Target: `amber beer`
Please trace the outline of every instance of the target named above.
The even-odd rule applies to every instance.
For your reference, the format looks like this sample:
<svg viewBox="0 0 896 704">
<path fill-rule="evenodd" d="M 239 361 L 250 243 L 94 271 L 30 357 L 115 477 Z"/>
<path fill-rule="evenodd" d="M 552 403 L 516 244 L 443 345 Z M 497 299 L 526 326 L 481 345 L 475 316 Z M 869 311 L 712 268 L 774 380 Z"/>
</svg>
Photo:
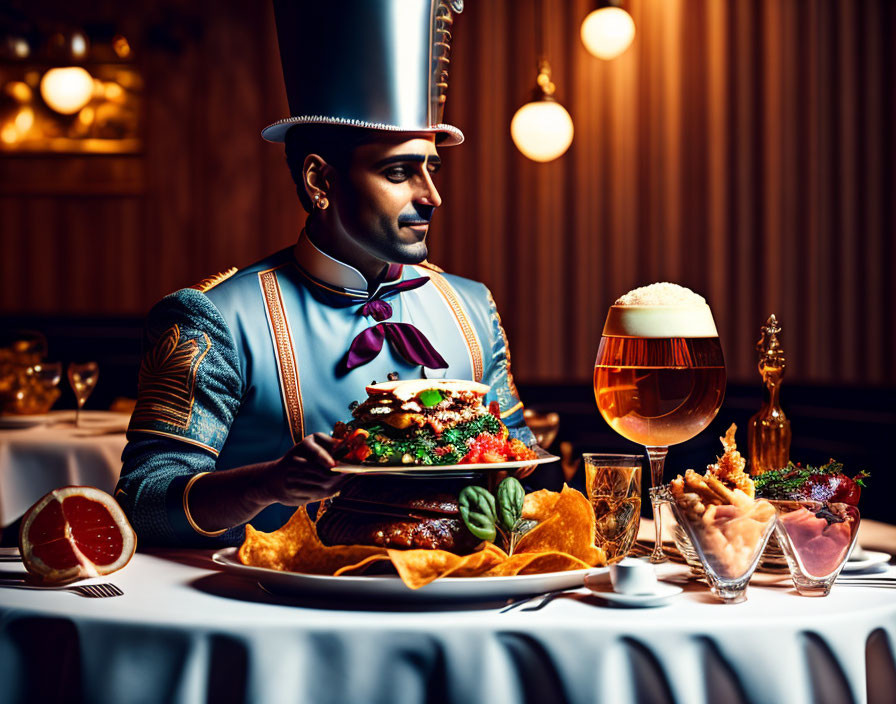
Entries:
<svg viewBox="0 0 896 704">
<path fill-rule="evenodd" d="M 705 428 L 715 416 L 723 400 L 726 378 L 722 350 L 708 306 L 669 308 L 631 306 L 612 306 L 595 362 L 594 387 L 598 410 L 613 429 L 627 439 L 649 447 L 666 447 L 689 440 Z"/>
</svg>

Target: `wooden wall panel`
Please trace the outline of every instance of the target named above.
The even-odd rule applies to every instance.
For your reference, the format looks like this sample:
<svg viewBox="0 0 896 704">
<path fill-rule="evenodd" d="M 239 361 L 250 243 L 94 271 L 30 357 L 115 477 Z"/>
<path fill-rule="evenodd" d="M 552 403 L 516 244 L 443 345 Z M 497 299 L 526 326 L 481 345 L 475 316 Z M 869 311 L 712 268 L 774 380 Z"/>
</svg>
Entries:
<svg viewBox="0 0 896 704">
<path fill-rule="evenodd" d="M 431 259 L 446 269 L 488 283 L 498 303 L 514 351 L 514 370 L 521 382 L 588 380 L 606 309 L 618 294 L 653 280 L 674 280 L 705 294 L 715 313 L 732 379 L 754 381 L 757 329 L 771 311 L 782 318 L 791 380 L 894 385 L 896 152 L 893 130 L 896 51 L 883 33 L 896 22 L 894 4 L 886 0 L 623 0 L 636 22 L 637 36 L 630 50 L 610 63 L 589 56 L 579 40 L 579 24 L 594 4 L 589 0 L 545 0 L 545 39 L 559 98 L 575 120 L 575 139 L 567 154 L 550 164 L 536 164 L 519 155 L 509 136 L 510 119 L 532 91 L 537 57 L 536 0 L 471 1 L 456 23 L 446 119 L 465 131 L 467 143 L 447 151 L 439 185 L 444 201 L 431 235 Z M 267 2 L 169 0 L 160 4 L 142 0 L 120 21 L 132 31 L 146 81 L 144 154 L 126 158 L 0 158 L 0 312 L 143 314 L 159 296 L 228 266 L 246 264 L 293 241 L 303 219 L 280 147 L 261 141 L 259 129 L 287 114 L 272 14 Z M 35 0 L 47 16 L 122 13 L 115 2 Z"/>
</svg>

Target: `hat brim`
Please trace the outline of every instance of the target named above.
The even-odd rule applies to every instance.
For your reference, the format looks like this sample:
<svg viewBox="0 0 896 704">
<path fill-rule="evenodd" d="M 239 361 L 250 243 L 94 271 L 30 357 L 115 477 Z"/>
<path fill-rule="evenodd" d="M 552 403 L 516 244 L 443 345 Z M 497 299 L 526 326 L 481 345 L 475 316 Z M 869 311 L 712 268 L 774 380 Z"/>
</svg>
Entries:
<svg viewBox="0 0 896 704">
<path fill-rule="evenodd" d="M 458 128 L 447 124 L 439 124 L 426 128 L 409 128 L 351 119 L 316 116 L 298 116 L 284 119 L 270 125 L 262 130 L 261 135 L 266 141 L 283 144 L 288 130 L 296 125 L 309 124 L 348 126 L 380 131 L 407 134 L 407 136 L 436 134 L 443 135 L 443 139 L 437 141 L 439 146 L 454 146 L 460 144 L 464 141 L 464 135 Z"/>
</svg>

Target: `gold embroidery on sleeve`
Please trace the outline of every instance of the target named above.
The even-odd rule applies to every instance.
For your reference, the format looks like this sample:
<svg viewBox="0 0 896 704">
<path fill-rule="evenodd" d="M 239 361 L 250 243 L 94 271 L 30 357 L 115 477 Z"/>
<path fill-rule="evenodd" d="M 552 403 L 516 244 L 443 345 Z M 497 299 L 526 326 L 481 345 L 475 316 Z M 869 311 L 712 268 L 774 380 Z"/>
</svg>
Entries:
<svg viewBox="0 0 896 704">
<path fill-rule="evenodd" d="M 183 339 L 178 325 L 173 325 L 157 338 L 152 347 L 142 360 L 138 378 L 139 386 L 138 400 L 131 422 L 135 429 L 140 430 L 140 426 L 160 422 L 182 429 L 189 428 L 194 401 L 194 389 L 196 373 L 211 346 L 211 340 L 205 332 L 195 338 Z"/>
<path fill-rule="evenodd" d="M 205 278 L 190 288 L 195 289 L 202 293 L 204 293 L 231 277 L 238 271 L 237 267 L 232 267 L 217 274 Z"/>
</svg>

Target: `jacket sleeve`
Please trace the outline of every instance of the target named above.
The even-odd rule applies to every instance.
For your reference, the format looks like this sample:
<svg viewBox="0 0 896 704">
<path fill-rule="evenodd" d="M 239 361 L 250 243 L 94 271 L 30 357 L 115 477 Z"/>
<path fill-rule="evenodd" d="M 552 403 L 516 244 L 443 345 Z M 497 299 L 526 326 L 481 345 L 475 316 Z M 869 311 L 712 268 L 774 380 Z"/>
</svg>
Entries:
<svg viewBox="0 0 896 704">
<path fill-rule="evenodd" d="M 183 491 L 189 479 L 196 473 L 214 471 L 217 459 L 239 407 L 243 389 L 239 358 L 228 326 L 214 305 L 200 291 L 185 289 L 163 299 L 150 313 L 146 327 L 143 357 L 139 373 L 137 405 L 131 419 L 116 496 L 132 523 L 142 544 L 211 546 L 232 544 L 242 539 L 243 527 L 235 528 L 215 538 L 203 537 L 189 526 L 183 508 Z"/>
<path fill-rule="evenodd" d="M 484 286 L 489 308 L 489 341 L 483 345 L 484 365 L 483 382 L 491 387 L 487 399 L 488 403 L 495 399 L 498 403 L 502 419 L 512 435 L 531 447 L 536 443 L 534 435 L 525 423 L 523 413 L 524 408 L 513 379 L 510 363 L 510 354 L 506 334 L 502 326 L 495 302 L 489 290 Z"/>
</svg>

